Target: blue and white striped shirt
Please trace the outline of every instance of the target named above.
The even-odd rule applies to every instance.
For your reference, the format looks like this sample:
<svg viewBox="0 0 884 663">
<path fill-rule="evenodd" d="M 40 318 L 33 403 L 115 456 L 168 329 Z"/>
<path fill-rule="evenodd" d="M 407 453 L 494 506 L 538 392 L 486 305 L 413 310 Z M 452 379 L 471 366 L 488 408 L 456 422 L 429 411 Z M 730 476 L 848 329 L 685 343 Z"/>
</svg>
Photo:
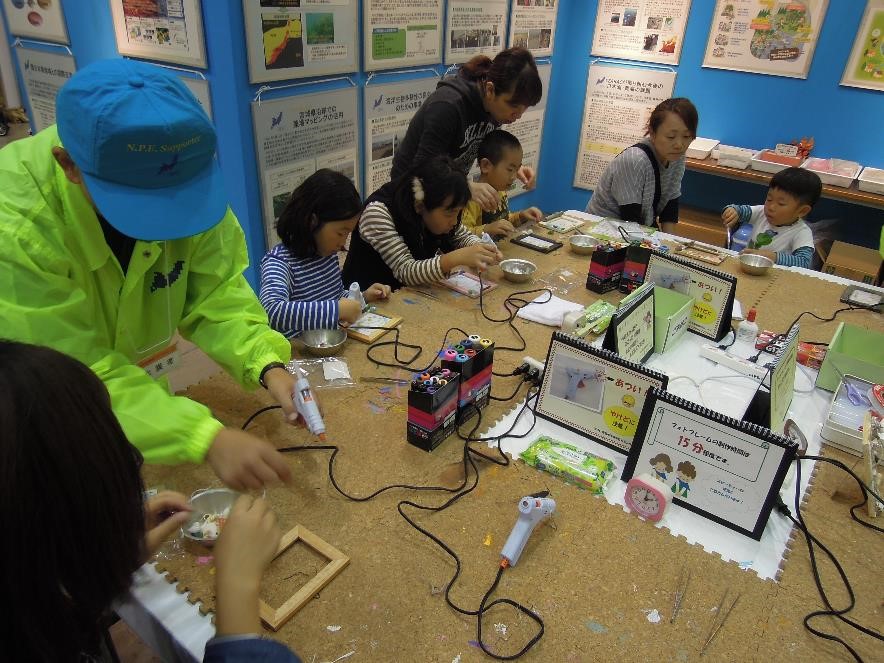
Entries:
<svg viewBox="0 0 884 663">
<path fill-rule="evenodd" d="M 338 256 L 301 258 L 292 255 L 283 244 L 278 244 L 262 258 L 260 300 L 268 314 L 270 326 L 290 339 L 304 330 L 337 328 L 339 320 L 339 300 L 347 294 L 343 287 Z"/>
</svg>

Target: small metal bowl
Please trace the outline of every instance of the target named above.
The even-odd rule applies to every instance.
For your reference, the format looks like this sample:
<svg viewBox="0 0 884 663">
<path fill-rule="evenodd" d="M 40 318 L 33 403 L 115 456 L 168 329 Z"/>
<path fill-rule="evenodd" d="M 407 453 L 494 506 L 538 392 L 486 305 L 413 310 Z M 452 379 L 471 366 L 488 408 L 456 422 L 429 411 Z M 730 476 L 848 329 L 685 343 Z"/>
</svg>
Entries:
<svg viewBox="0 0 884 663">
<path fill-rule="evenodd" d="M 535 264 L 529 261 L 521 259 L 507 259 L 500 262 L 499 265 L 506 279 L 513 282 L 520 283 L 530 281 L 533 274 L 537 268 Z"/>
<path fill-rule="evenodd" d="M 774 264 L 772 260 L 764 256 L 756 254 L 742 254 L 739 256 L 740 268 L 746 273 L 753 275 L 764 275 Z"/>
<path fill-rule="evenodd" d="M 205 537 L 198 534 L 191 533 L 191 527 L 205 519 L 205 515 L 219 515 L 232 509 L 234 503 L 239 496 L 237 492 L 224 488 L 197 491 L 191 496 L 190 504 L 193 510 L 190 518 L 182 528 L 183 535 L 188 539 L 208 547 L 213 546 L 218 537 Z"/>
<path fill-rule="evenodd" d="M 572 235 L 569 239 L 569 247 L 572 252 L 579 255 L 587 255 L 592 254 L 595 250 L 602 242 L 595 238 L 588 235 Z"/>
<path fill-rule="evenodd" d="M 304 331 L 299 338 L 304 344 L 306 350 L 312 355 L 322 357 L 335 355 L 341 350 L 347 338 L 347 334 L 345 330 L 341 329 L 320 329 Z"/>
</svg>

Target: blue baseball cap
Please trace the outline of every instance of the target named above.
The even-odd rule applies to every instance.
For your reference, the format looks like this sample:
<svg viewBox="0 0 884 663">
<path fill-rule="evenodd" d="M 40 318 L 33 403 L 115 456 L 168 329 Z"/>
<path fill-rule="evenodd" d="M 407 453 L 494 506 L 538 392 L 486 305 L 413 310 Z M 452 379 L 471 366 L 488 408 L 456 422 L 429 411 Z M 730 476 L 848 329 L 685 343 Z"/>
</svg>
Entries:
<svg viewBox="0 0 884 663">
<path fill-rule="evenodd" d="M 57 129 L 63 146 L 81 172 L 87 189 L 96 207 L 109 223 L 125 235 L 146 240 L 168 240 L 191 236 L 207 230 L 219 223 L 226 213 L 227 203 L 222 176 L 215 156 L 217 140 L 215 130 L 200 104 L 178 77 L 157 66 L 132 60 L 112 59 L 94 63 L 78 71 L 59 91 L 56 102 Z"/>
</svg>

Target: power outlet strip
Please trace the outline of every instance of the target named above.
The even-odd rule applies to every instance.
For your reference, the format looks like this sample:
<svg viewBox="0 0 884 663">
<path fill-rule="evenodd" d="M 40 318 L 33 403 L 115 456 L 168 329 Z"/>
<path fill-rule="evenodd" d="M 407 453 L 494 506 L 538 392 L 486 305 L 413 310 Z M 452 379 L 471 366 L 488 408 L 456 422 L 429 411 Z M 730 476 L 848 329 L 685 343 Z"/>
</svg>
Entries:
<svg viewBox="0 0 884 663">
<path fill-rule="evenodd" d="M 766 368 L 742 358 L 732 355 L 714 345 L 704 344 L 699 355 L 721 365 L 758 380 L 763 380 L 769 371 Z"/>
</svg>

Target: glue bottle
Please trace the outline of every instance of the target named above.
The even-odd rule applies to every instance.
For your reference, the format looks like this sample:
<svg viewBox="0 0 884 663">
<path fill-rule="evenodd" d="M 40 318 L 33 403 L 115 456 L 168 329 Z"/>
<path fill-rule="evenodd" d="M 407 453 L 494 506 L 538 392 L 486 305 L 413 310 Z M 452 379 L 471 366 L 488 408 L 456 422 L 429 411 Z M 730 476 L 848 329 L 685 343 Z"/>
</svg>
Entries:
<svg viewBox="0 0 884 663">
<path fill-rule="evenodd" d="M 361 290 L 358 282 L 353 282 L 350 286 L 348 290 L 348 298 L 353 300 L 357 302 L 360 306 L 360 311 L 365 311 L 366 307 L 366 302 L 363 294 Z"/>
<path fill-rule="evenodd" d="M 753 231 L 753 226 L 748 222 L 740 225 L 736 231 L 732 234 L 729 248 L 737 252 L 741 251 L 747 247 Z"/>
<path fill-rule="evenodd" d="M 747 345 L 754 348 L 756 339 L 758 335 L 758 326 L 755 322 L 756 314 L 756 309 L 752 308 L 748 312 L 746 318 L 739 323 L 736 331 L 735 344 Z"/>
</svg>

